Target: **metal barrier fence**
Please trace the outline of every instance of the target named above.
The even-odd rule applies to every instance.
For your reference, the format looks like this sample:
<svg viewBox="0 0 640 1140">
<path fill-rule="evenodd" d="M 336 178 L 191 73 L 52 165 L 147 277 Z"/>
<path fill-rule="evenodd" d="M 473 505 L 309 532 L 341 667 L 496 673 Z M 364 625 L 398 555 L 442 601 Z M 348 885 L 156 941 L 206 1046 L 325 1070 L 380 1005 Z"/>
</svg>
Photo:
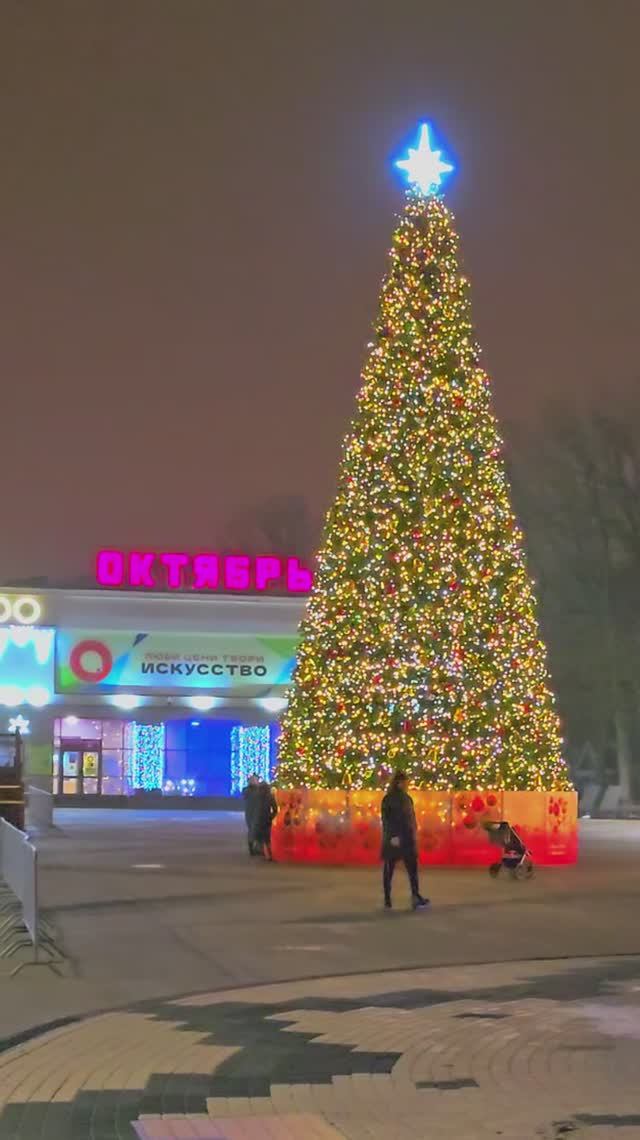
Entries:
<svg viewBox="0 0 640 1140">
<path fill-rule="evenodd" d="M 51 793 L 32 785 L 28 785 L 26 791 L 27 806 L 26 811 L 27 832 L 40 834 L 51 830 L 53 826 L 53 815 L 54 799 Z"/>
<path fill-rule="evenodd" d="M 37 960 L 39 939 L 37 850 L 28 840 L 25 834 L 3 819 L 0 819 L 0 875 L 20 904 L 23 922 L 33 944 L 36 961 Z"/>
</svg>

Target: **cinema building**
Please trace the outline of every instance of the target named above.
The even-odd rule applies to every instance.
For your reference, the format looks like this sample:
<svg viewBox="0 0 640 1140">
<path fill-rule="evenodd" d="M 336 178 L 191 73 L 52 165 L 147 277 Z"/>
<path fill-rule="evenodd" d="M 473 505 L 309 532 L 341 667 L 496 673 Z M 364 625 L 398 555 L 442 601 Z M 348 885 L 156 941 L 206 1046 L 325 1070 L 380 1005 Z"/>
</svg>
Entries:
<svg viewBox="0 0 640 1140">
<path fill-rule="evenodd" d="M 274 766 L 278 726 L 295 660 L 298 627 L 311 584 L 311 572 L 295 558 L 198 553 L 107 550 L 97 555 L 94 588 L 0 588 L 0 734 L 19 730 L 26 746 L 28 781 L 53 791 L 59 803 L 121 806 L 151 800 L 163 803 L 238 795 L 251 771 L 267 778 Z"/>
</svg>

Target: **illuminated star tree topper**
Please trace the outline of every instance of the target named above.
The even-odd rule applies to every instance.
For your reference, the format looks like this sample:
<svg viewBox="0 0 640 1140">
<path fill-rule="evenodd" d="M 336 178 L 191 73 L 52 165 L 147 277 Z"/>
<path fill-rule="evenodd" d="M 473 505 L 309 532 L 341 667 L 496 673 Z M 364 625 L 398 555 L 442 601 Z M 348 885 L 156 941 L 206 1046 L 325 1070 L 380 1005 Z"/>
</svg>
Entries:
<svg viewBox="0 0 640 1140">
<path fill-rule="evenodd" d="M 395 165 L 405 172 L 408 182 L 421 191 L 424 196 L 436 193 L 439 189 L 444 178 L 454 170 L 453 165 L 443 160 L 442 151 L 434 148 L 431 132 L 432 128 L 429 123 L 423 123 L 420 127 L 417 147 L 409 149 L 407 158 L 396 161 Z"/>
</svg>

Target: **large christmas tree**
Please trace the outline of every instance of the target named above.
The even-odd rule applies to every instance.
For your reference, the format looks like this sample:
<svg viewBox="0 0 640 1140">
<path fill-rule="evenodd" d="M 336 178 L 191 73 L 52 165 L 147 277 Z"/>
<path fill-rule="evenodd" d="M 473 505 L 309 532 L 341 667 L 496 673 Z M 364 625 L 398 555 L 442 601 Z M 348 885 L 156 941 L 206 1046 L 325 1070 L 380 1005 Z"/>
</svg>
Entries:
<svg viewBox="0 0 640 1140">
<path fill-rule="evenodd" d="M 335 501 L 329 513 L 315 584 L 301 632 L 301 644 L 279 748 L 278 782 L 282 787 L 379 788 L 395 765 L 406 768 L 415 787 L 552 790 L 571 787 L 561 752 L 562 745 L 521 537 L 513 512 L 487 376 L 480 365 L 470 317 L 469 284 L 460 269 L 454 221 L 437 188 L 449 168 L 432 146 L 428 125 L 423 125 L 418 146 L 402 164 L 411 181 L 404 212 L 395 231 L 372 344 L 364 368 L 356 415 L 344 446 Z"/>
</svg>

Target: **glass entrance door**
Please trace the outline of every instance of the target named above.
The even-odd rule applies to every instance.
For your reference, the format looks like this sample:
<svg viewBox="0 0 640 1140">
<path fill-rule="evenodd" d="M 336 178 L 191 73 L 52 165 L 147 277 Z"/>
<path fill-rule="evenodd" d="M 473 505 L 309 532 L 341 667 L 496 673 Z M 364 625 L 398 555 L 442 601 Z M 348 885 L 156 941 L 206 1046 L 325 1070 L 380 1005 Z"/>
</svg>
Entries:
<svg viewBox="0 0 640 1140">
<path fill-rule="evenodd" d="M 97 741 L 89 741 L 62 739 L 54 771 L 54 795 L 99 795 L 102 789 L 102 765 L 101 744 Z"/>
</svg>

